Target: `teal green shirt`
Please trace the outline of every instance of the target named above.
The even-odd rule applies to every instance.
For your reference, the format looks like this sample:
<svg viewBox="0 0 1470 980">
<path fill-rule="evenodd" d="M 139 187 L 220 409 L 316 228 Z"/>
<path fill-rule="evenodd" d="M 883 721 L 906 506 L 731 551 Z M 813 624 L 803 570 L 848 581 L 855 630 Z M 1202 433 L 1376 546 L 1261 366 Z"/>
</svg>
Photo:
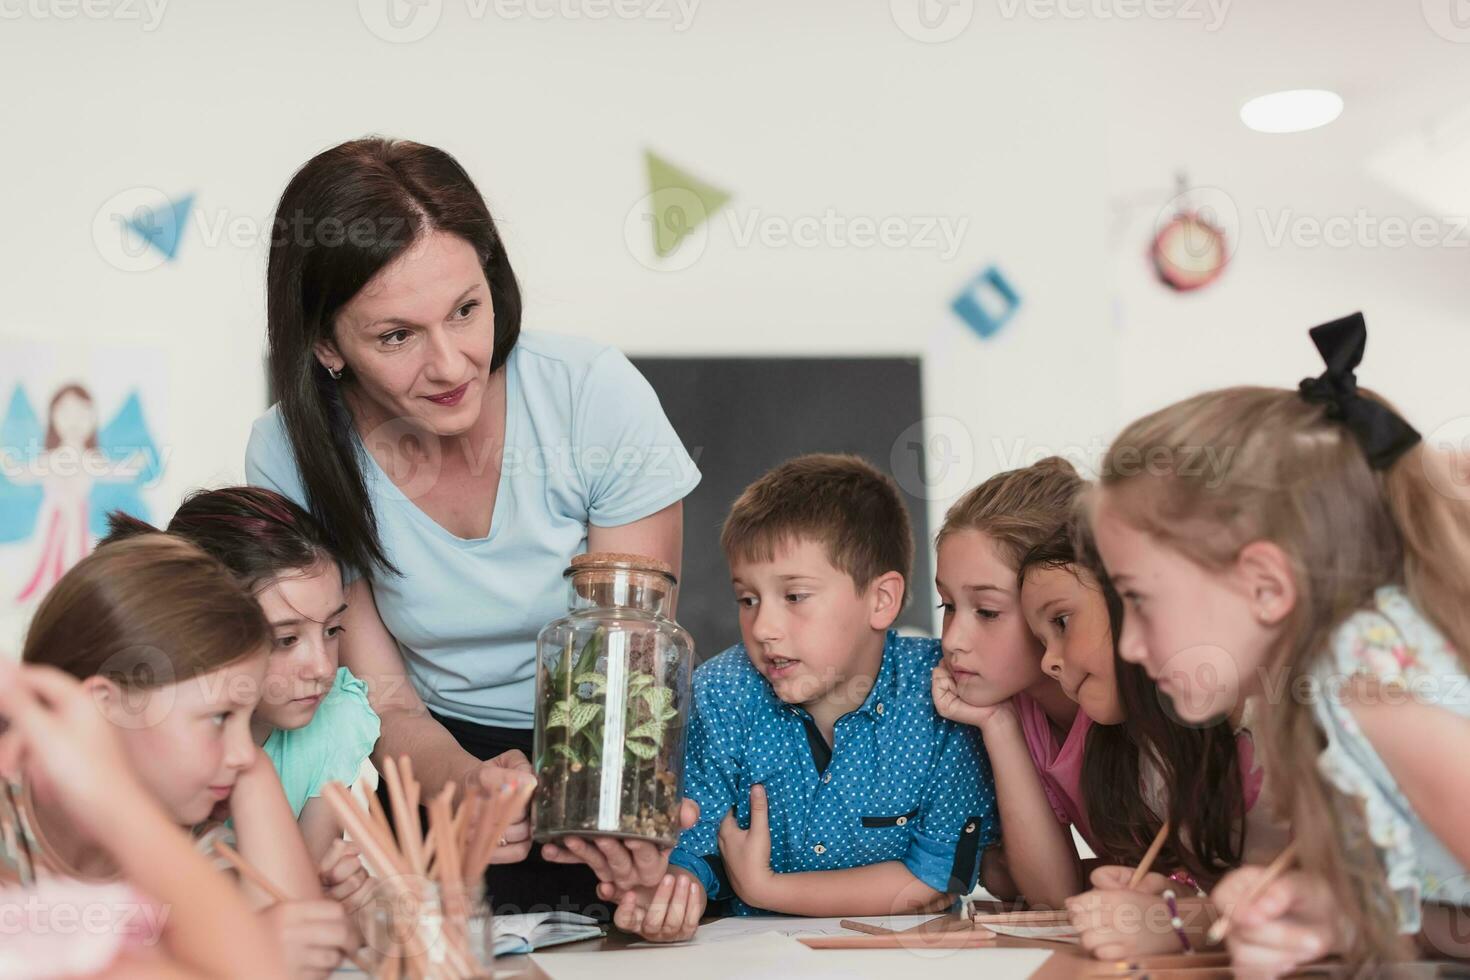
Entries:
<svg viewBox="0 0 1470 980">
<path fill-rule="evenodd" d="M 346 667 L 340 667 L 334 685 L 323 700 L 311 722 L 302 728 L 294 730 L 276 729 L 261 746 L 278 772 L 283 789 L 294 814 L 299 817 L 308 800 L 321 794 L 322 786 L 335 780 L 349 786 L 355 781 L 362 764 L 369 756 L 380 734 L 380 721 L 368 702 L 366 683 L 354 677 Z"/>
</svg>

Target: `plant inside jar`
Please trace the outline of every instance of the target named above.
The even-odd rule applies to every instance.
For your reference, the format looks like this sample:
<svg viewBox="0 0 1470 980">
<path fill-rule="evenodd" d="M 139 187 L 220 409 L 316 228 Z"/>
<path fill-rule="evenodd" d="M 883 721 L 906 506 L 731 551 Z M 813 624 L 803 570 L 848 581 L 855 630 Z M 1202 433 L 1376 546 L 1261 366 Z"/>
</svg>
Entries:
<svg viewBox="0 0 1470 980">
<path fill-rule="evenodd" d="M 543 680 L 541 754 L 537 759 L 536 838 L 543 841 L 570 834 L 590 834 L 640 838 L 671 846 L 677 842 L 681 760 L 671 757 L 682 749 L 683 739 L 674 737 L 683 720 L 672 689 L 662 682 L 653 636 L 631 636 L 620 689 L 610 689 L 608 667 L 604 653 L 607 632 L 599 627 L 575 655 L 569 646 Z M 621 767 L 611 765 L 603 753 L 617 750 L 608 739 L 608 712 L 622 716 Z M 614 782 L 605 789 L 616 796 L 616 813 L 607 812 L 604 784 Z"/>
</svg>

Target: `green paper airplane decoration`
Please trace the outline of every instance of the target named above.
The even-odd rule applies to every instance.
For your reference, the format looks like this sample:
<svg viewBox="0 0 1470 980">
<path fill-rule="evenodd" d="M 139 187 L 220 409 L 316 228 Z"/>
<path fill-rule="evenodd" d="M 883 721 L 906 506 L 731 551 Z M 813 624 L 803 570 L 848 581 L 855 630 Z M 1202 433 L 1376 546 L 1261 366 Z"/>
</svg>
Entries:
<svg viewBox="0 0 1470 980">
<path fill-rule="evenodd" d="M 729 193 L 706 183 L 649 151 L 645 151 L 651 194 L 652 219 L 655 254 L 662 259 L 671 255 L 683 240 L 732 198 Z"/>
</svg>

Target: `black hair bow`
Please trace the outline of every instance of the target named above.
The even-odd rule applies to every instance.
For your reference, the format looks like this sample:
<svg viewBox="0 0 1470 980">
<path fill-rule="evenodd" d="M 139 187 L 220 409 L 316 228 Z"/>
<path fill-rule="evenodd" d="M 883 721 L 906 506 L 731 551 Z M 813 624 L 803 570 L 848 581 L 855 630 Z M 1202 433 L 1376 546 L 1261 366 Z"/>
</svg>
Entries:
<svg viewBox="0 0 1470 980">
<path fill-rule="evenodd" d="M 1344 424 L 1355 435 L 1373 470 L 1385 470 L 1420 440 L 1421 436 L 1411 425 L 1386 405 L 1360 395 L 1354 371 L 1361 362 L 1366 347 L 1366 324 L 1361 312 L 1311 328 L 1310 334 L 1327 367 L 1323 375 L 1300 381 L 1299 393 L 1307 402 L 1327 405 L 1327 416 Z"/>
</svg>

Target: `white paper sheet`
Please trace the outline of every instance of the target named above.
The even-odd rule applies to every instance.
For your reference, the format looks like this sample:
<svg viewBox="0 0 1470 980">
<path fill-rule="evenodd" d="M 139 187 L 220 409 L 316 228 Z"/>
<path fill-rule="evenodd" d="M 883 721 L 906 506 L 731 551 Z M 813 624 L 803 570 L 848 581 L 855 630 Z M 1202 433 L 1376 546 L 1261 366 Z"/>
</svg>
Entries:
<svg viewBox="0 0 1470 980">
<path fill-rule="evenodd" d="M 1043 939 L 1063 943 L 1076 944 L 1080 942 L 1080 932 L 1071 925 L 1049 926 L 1004 925 L 987 922 L 983 927 L 999 935 L 1027 939 Z"/>
<path fill-rule="evenodd" d="M 683 944 L 591 952 L 548 952 L 531 954 L 533 962 L 554 980 L 616 980 L 623 977 L 647 980 L 696 977 L 700 980 L 765 980 L 785 976 L 824 976 L 813 961 L 817 953 L 786 936 L 769 934 L 740 937 L 720 944 L 718 950 L 695 944 Z"/>
<path fill-rule="evenodd" d="M 771 980 L 776 977 L 799 977 L 823 980 L 890 980 L 920 971 L 925 980 L 974 980 L 978 975 L 990 980 L 1025 980 L 1051 955 L 1047 950 L 1009 949 L 811 950 L 789 936 L 770 932 L 727 938 L 716 946 L 695 943 L 594 952 L 550 952 L 533 954 L 532 960 L 554 980 L 688 980 Z"/>
</svg>

